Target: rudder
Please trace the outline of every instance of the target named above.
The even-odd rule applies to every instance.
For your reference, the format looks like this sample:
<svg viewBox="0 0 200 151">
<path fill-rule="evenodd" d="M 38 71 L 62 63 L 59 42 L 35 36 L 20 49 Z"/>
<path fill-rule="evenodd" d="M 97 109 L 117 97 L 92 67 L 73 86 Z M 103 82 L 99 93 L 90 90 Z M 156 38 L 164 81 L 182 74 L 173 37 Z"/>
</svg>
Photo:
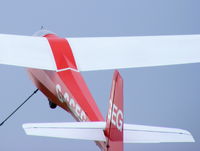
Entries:
<svg viewBox="0 0 200 151">
<path fill-rule="evenodd" d="M 123 122 L 124 118 L 123 113 L 123 80 L 121 76 L 117 70 L 115 70 L 113 77 L 112 85 L 109 102 L 110 102 L 108 113 L 106 121 L 106 128 L 104 132 L 107 138 L 107 142 L 106 149 L 108 151 L 123 151 Z"/>
</svg>

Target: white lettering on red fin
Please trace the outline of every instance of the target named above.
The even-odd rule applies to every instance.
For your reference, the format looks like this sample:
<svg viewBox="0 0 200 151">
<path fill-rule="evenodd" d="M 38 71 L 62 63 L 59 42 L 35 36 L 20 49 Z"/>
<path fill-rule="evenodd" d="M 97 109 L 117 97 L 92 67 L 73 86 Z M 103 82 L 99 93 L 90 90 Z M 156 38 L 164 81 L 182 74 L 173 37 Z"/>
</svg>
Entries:
<svg viewBox="0 0 200 151">
<path fill-rule="evenodd" d="M 119 131 L 122 131 L 123 123 L 123 114 L 122 110 L 119 109 L 118 106 L 112 103 L 112 100 L 110 100 L 110 105 L 108 113 L 108 118 L 113 125 L 116 126 Z"/>
</svg>

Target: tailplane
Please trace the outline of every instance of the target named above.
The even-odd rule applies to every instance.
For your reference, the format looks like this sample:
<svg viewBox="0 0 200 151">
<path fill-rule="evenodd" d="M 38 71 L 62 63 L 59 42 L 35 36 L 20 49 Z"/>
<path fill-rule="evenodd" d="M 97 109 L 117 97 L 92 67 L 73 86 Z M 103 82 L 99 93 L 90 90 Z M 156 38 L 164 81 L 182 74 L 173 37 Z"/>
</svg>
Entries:
<svg viewBox="0 0 200 151">
<path fill-rule="evenodd" d="M 128 124 L 124 124 L 123 96 L 123 80 L 118 71 L 115 71 L 113 78 L 109 104 L 110 104 L 106 121 L 92 122 L 83 122 L 61 123 L 36 123 L 24 124 L 23 127 L 27 135 L 43 136 L 70 139 L 89 140 L 101 142 L 106 145 L 102 149 L 105 151 L 124 151 L 124 143 L 158 143 L 181 142 L 193 142 L 195 141 L 191 134 L 186 130 L 170 128 L 158 127 L 139 125 Z"/>
</svg>

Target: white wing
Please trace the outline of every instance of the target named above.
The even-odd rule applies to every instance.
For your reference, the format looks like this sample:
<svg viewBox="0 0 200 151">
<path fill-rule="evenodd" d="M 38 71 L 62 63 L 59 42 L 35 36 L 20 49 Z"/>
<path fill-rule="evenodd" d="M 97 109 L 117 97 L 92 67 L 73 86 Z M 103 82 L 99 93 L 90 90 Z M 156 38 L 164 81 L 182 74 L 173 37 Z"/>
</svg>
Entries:
<svg viewBox="0 0 200 151">
<path fill-rule="evenodd" d="M 165 65 L 171 65 L 191 63 L 196 63 L 200 62 L 200 35 L 180 35 L 178 36 L 149 36 L 127 37 L 119 37 L 85 38 L 67 38 L 69 42 L 71 47 L 77 64 L 80 71 L 102 70 L 107 69 L 127 68 L 140 67 L 158 66 Z"/>
<path fill-rule="evenodd" d="M 123 68 L 142 67 L 154 66 L 167 65 L 184 64 L 189 63 L 196 63 L 200 62 L 200 35 L 183 35 L 181 36 L 153 36 L 129 37 L 85 38 L 68 38 L 71 47 L 79 70 L 82 71 L 98 70 L 111 69 Z M 0 34 L 0 64 L 4 64 L 20 66 L 31 68 L 43 69 L 48 70 L 52 70 L 56 71 L 57 69 L 53 55 L 49 44 L 47 39 L 43 37 L 8 35 Z"/>
<path fill-rule="evenodd" d="M 31 68 L 43 69 L 48 70 L 55 70 L 57 69 L 51 49 L 47 39 L 42 37 L 25 36 L 9 35 L 0 34 L 0 64 L 14 65 L 19 66 Z"/>
<path fill-rule="evenodd" d="M 106 141 L 106 137 L 104 135 L 104 130 L 106 126 L 106 122 L 76 122 L 72 123 L 48 123 L 44 124 L 40 123 L 36 124 L 24 124 L 23 127 L 27 135 L 43 136 L 52 137 L 62 138 L 75 139 L 87 140 L 102 141 Z M 135 125 L 125 124 L 124 127 L 124 143 L 149 143 L 170 142 L 194 142 L 194 140 L 191 134 L 187 131 L 179 129 L 165 128 L 159 127 L 155 127 L 139 125 Z"/>
</svg>

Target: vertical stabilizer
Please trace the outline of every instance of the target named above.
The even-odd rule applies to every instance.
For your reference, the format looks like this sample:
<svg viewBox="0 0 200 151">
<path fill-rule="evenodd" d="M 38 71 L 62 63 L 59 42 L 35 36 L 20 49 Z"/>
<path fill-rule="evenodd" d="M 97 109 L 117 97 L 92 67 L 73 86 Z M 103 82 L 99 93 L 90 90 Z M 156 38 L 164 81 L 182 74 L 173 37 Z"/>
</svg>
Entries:
<svg viewBox="0 0 200 151">
<path fill-rule="evenodd" d="M 112 85 L 109 103 L 109 108 L 107 117 L 106 121 L 106 125 L 105 134 L 107 138 L 107 147 L 106 145 L 107 151 L 123 151 L 123 119 L 124 121 L 123 112 L 123 80 L 118 71 L 116 70 L 113 77 Z"/>
</svg>

